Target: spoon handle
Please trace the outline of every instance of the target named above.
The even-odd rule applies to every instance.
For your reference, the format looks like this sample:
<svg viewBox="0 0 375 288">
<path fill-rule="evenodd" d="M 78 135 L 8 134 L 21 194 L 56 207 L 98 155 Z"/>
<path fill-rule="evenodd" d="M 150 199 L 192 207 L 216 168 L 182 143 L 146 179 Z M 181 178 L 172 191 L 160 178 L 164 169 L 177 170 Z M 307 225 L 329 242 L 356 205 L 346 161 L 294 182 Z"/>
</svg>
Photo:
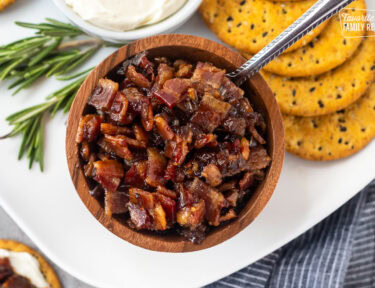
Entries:
<svg viewBox="0 0 375 288">
<path fill-rule="evenodd" d="M 226 76 L 233 79 L 238 85 L 242 84 L 246 79 L 252 76 L 262 68 L 281 54 L 300 39 L 319 25 L 334 15 L 354 1 L 355 0 L 318 0 L 315 4 L 290 26 L 263 49 L 240 67 Z"/>
</svg>

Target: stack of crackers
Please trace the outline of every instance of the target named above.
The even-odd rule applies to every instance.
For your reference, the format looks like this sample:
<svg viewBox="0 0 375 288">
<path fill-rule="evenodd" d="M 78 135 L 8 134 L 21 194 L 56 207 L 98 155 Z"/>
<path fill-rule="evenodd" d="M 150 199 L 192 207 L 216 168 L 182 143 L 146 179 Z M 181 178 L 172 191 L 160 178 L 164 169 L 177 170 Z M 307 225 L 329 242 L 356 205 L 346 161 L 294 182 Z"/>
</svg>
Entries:
<svg viewBox="0 0 375 288">
<path fill-rule="evenodd" d="M 288 151 L 302 158 L 313 160 L 335 160 L 349 156 L 365 147 L 375 136 L 375 43 L 375 35 L 365 29 L 354 29 L 343 33 L 341 20 L 338 14 L 317 28 L 290 48 L 282 55 L 267 65 L 261 73 L 273 91 L 283 114 L 286 138 L 286 147 Z M 302 0 L 290 2 L 278 0 L 204 0 L 200 10 L 205 21 L 212 31 L 223 41 L 237 49 L 247 58 L 258 52 L 282 32 L 316 2 L 315 0 Z M 348 6 L 347 10 L 350 15 L 359 19 L 366 16 L 366 0 L 357 0 Z"/>
</svg>

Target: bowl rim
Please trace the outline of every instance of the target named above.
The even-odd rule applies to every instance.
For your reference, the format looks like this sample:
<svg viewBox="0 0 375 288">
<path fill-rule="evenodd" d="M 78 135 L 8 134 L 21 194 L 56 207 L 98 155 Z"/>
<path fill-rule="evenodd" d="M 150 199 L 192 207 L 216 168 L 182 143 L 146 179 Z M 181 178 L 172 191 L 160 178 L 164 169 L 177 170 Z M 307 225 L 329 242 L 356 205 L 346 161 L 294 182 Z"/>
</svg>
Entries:
<svg viewBox="0 0 375 288">
<path fill-rule="evenodd" d="M 64 15 L 74 24 L 90 35 L 95 36 L 107 41 L 125 43 L 123 42 L 144 38 L 165 32 L 177 28 L 190 18 L 199 7 L 202 1 L 203 0 L 189 0 L 177 11 L 166 19 L 151 25 L 128 31 L 114 31 L 99 27 L 84 20 L 77 14 L 73 10 L 73 9 L 66 4 L 65 0 L 52 0 L 55 4 Z"/>
<path fill-rule="evenodd" d="M 179 34 L 169 34 L 150 37 L 136 41 L 122 47 L 103 60 L 88 76 L 81 86 L 73 103 L 68 118 L 66 134 L 66 154 L 70 175 L 77 192 L 87 208 L 96 219 L 106 228 L 119 237 L 134 245 L 150 250 L 162 252 L 191 252 L 206 249 L 217 245 L 229 239 L 242 231 L 260 214 L 271 198 L 278 182 L 281 172 L 284 160 L 285 149 L 283 124 L 280 110 L 272 91 L 259 73 L 248 80 L 252 91 L 265 108 L 268 133 L 268 143 L 273 143 L 271 154 L 272 162 L 267 172 L 265 180 L 260 184 L 238 217 L 229 223 L 215 229 L 202 243 L 197 245 L 183 239 L 168 241 L 167 237 L 146 234 L 133 230 L 116 219 L 105 214 L 104 210 L 97 200 L 89 194 L 89 188 L 80 165 L 79 148 L 75 141 L 76 132 L 78 128 L 79 119 L 84 112 L 88 99 L 100 78 L 104 77 L 119 64 L 128 58 L 143 51 L 163 47 L 186 47 L 214 54 L 235 67 L 241 65 L 247 60 L 238 53 L 216 42 L 201 37 Z M 261 89 L 264 94 L 258 94 Z"/>
</svg>

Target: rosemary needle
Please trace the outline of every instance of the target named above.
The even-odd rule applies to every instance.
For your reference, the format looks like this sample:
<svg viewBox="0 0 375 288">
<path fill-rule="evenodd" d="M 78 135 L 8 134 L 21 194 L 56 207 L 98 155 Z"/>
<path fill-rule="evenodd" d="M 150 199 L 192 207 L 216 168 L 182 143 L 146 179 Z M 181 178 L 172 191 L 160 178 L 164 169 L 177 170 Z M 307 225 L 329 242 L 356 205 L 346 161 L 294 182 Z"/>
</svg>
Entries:
<svg viewBox="0 0 375 288">
<path fill-rule="evenodd" d="M 36 24 L 23 22 L 14 22 L 19 26 L 24 28 L 37 30 L 34 36 L 21 39 L 0 47 L 0 82 L 5 79 L 14 79 L 13 83 L 9 86 L 9 89 L 15 89 L 13 95 L 28 87 L 42 77 L 50 77 L 54 75 L 58 76 L 65 75 L 78 67 L 82 64 L 89 58 L 101 47 L 108 44 L 98 39 L 87 36 L 84 32 L 77 27 L 73 25 L 61 22 L 53 19 L 47 18 L 45 23 Z M 78 36 L 83 36 L 84 40 L 71 40 Z M 85 48 L 87 45 L 92 47 Z"/>
<path fill-rule="evenodd" d="M 77 93 L 79 88 L 82 84 L 91 69 L 90 69 L 71 76 L 65 76 L 62 80 L 75 80 L 64 87 L 49 95 L 44 103 L 32 106 L 14 113 L 6 118 L 6 120 L 13 128 L 10 133 L 0 138 L 0 139 L 4 139 L 16 136 L 20 134 L 22 135 L 22 139 L 18 155 L 18 159 L 22 159 L 25 155 L 29 160 L 29 168 L 32 168 L 34 162 L 38 162 L 42 172 L 44 169 L 44 123 L 47 119 L 47 115 L 52 119 L 58 111 L 68 112 Z"/>
</svg>

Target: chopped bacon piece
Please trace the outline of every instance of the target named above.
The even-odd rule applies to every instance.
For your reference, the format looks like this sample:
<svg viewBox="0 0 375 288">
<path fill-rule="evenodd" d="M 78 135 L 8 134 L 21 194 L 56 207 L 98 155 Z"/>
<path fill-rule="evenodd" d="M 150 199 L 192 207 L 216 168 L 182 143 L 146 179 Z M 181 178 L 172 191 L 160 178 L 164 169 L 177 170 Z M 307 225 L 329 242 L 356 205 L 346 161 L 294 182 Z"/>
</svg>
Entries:
<svg viewBox="0 0 375 288">
<path fill-rule="evenodd" d="M 164 177 L 166 166 L 167 168 L 167 161 L 166 159 L 157 149 L 153 148 L 148 148 L 147 151 L 148 158 L 148 162 L 146 178 L 146 183 L 152 187 L 163 186 L 167 183 Z"/>
<path fill-rule="evenodd" d="M 121 126 L 117 126 L 109 123 L 101 123 L 100 130 L 102 134 L 112 135 L 113 136 L 121 134 L 124 135 L 132 135 L 132 130 L 129 128 Z"/>
<path fill-rule="evenodd" d="M 171 198 L 159 193 L 156 193 L 154 194 L 156 198 L 160 203 L 164 210 L 165 211 L 168 222 L 173 223 L 176 221 L 176 202 L 172 199 Z"/>
<path fill-rule="evenodd" d="M 246 172 L 243 177 L 239 182 L 239 187 L 241 191 L 244 191 L 254 185 L 256 180 L 255 177 L 257 175 L 253 172 Z"/>
<path fill-rule="evenodd" d="M 156 79 L 156 83 L 158 84 L 160 88 L 163 87 L 164 83 L 168 80 L 172 79 L 174 76 L 174 68 L 173 68 L 168 65 L 164 63 L 160 63 L 158 67 L 158 75 Z"/>
<path fill-rule="evenodd" d="M 165 140 L 172 140 L 175 136 L 174 132 L 172 130 L 168 124 L 168 122 L 160 115 L 156 115 L 154 119 L 156 127 L 157 127 L 159 133 L 163 138 Z"/>
<path fill-rule="evenodd" d="M 86 177 L 92 177 L 94 176 L 93 171 L 94 167 L 94 163 L 96 160 L 96 156 L 93 152 L 89 157 L 88 163 L 84 166 L 84 173 Z"/>
<path fill-rule="evenodd" d="M 197 198 L 197 194 L 196 191 L 192 191 L 191 189 L 187 189 L 183 184 L 177 183 L 179 184 L 175 184 L 175 189 L 179 195 L 178 200 L 178 208 L 180 209 L 184 207 L 193 205 Z"/>
<path fill-rule="evenodd" d="M 135 136 L 136 139 L 141 142 L 145 143 L 147 146 L 148 140 L 148 136 L 147 134 L 142 127 L 136 124 L 134 124 L 133 127 L 133 132 Z"/>
<path fill-rule="evenodd" d="M 237 202 L 239 198 L 239 194 L 237 189 L 231 189 L 225 196 L 225 198 L 230 207 L 235 207 L 237 206 Z"/>
<path fill-rule="evenodd" d="M 241 140 L 241 153 L 243 158 L 247 161 L 249 159 L 250 155 L 250 145 L 249 141 L 245 138 L 243 137 Z"/>
<path fill-rule="evenodd" d="M 206 209 L 206 213 L 205 216 L 210 225 L 217 226 L 220 224 L 220 216 L 222 208 L 225 207 L 226 202 L 224 196 L 219 192 L 213 188 L 212 188 L 203 182 L 198 178 L 195 178 L 191 184 L 188 189 L 194 193 L 198 194 L 200 198 L 204 200 Z"/>
<path fill-rule="evenodd" d="M 146 209 L 153 209 L 155 206 L 154 196 L 153 193 L 148 192 L 141 189 L 135 188 L 130 188 L 129 191 L 129 199 L 131 203 L 137 204 L 142 207 Z"/>
<path fill-rule="evenodd" d="M 100 133 L 100 126 L 102 121 L 102 117 L 98 115 L 89 114 L 82 117 L 81 118 L 77 133 L 76 140 L 77 143 L 81 143 L 84 141 L 91 142 L 95 141 Z"/>
<path fill-rule="evenodd" d="M 198 97 L 196 89 L 193 88 L 189 88 L 187 92 L 188 97 L 193 101 L 197 101 L 198 99 Z"/>
<path fill-rule="evenodd" d="M 206 178 L 206 181 L 210 186 L 215 187 L 221 184 L 222 182 L 222 176 L 220 171 L 218 167 L 214 164 L 209 164 L 203 168 L 201 175 L 205 178 Z"/>
<path fill-rule="evenodd" d="M 151 103 L 147 103 L 149 104 L 143 108 L 141 114 L 141 120 L 142 124 L 146 131 L 151 131 L 153 127 L 153 112 Z"/>
<path fill-rule="evenodd" d="M 245 119 L 240 117 L 228 117 L 223 121 L 222 126 L 225 130 L 233 134 L 240 136 L 244 136 L 246 132 L 246 128 L 247 124 Z"/>
<path fill-rule="evenodd" d="M 181 183 L 184 181 L 185 177 L 184 168 L 180 167 L 175 165 L 174 161 L 170 160 L 168 163 L 165 173 L 164 177 L 166 180 L 170 180 L 174 182 L 175 183 Z"/>
<path fill-rule="evenodd" d="M 108 216 L 112 216 L 114 214 L 120 214 L 128 212 L 128 208 L 127 203 L 129 202 L 129 198 L 126 193 L 117 191 L 115 192 L 107 192 L 106 191 L 104 200 L 105 206 L 105 211 Z"/>
<path fill-rule="evenodd" d="M 199 149 L 200 149 L 208 145 L 212 147 L 218 146 L 217 145 L 217 136 L 213 134 L 200 134 L 195 141 L 194 146 L 194 148 Z"/>
<path fill-rule="evenodd" d="M 152 106 L 149 99 L 136 88 L 132 87 L 131 88 L 127 88 L 122 91 L 126 96 L 129 102 L 129 108 L 131 116 L 131 120 L 128 124 L 132 122 L 137 114 L 141 115 L 141 120 L 142 124 L 146 131 L 151 131 L 153 127 L 153 113 Z"/>
<path fill-rule="evenodd" d="M 174 165 L 178 166 L 182 165 L 185 160 L 187 155 L 189 152 L 188 142 L 180 137 L 176 135 L 175 139 L 167 142 L 165 148 L 165 155 L 172 161 Z"/>
<path fill-rule="evenodd" d="M 239 99 L 243 98 L 244 94 L 244 90 L 243 90 L 234 84 L 229 78 L 225 77 L 224 77 L 221 88 L 220 89 L 220 93 L 226 101 L 230 101 L 229 102 L 234 99 Z"/>
<path fill-rule="evenodd" d="M 194 204 L 191 206 L 180 209 L 177 213 L 177 221 L 181 226 L 186 227 L 193 229 L 203 222 L 206 211 L 205 210 L 205 202 L 201 199 L 198 203 Z"/>
<path fill-rule="evenodd" d="M 138 73 L 133 65 L 130 65 L 127 70 L 126 75 L 127 78 L 129 79 L 139 87 L 142 88 L 150 88 L 151 86 L 151 82 L 144 76 L 140 73 Z"/>
<path fill-rule="evenodd" d="M 200 92 L 211 91 L 214 89 L 217 90 L 221 87 L 225 76 L 225 71 L 214 67 L 211 63 L 206 63 L 198 62 L 195 70 L 191 79 L 191 80 L 194 85 Z"/>
<path fill-rule="evenodd" d="M 90 146 L 87 141 L 83 141 L 81 144 L 80 153 L 81 156 L 84 161 L 88 162 L 91 154 L 91 151 Z"/>
<path fill-rule="evenodd" d="M 231 180 L 231 181 L 223 183 L 222 185 L 217 188 L 219 192 L 225 192 L 229 190 L 232 190 L 236 188 L 237 181 L 235 180 Z"/>
<path fill-rule="evenodd" d="M 184 165 L 185 175 L 189 178 L 193 178 L 198 175 L 199 167 L 197 161 L 190 161 Z"/>
<path fill-rule="evenodd" d="M 164 103 L 170 108 L 172 108 L 177 104 L 181 102 L 185 99 L 186 95 L 186 93 L 185 93 L 190 86 L 190 81 L 187 79 L 183 79 L 175 78 L 173 79 L 167 80 L 164 84 L 162 89 L 154 93 L 155 96 Z"/>
<path fill-rule="evenodd" d="M 138 188 L 142 188 L 144 186 L 144 182 L 146 178 L 147 165 L 147 161 L 140 161 L 133 164 L 130 169 L 126 172 L 125 176 L 124 183 Z"/>
<path fill-rule="evenodd" d="M 130 225 L 135 227 L 134 228 L 138 230 L 145 229 L 151 229 L 152 227 L 152 221 L 151 217 L 147 211 L 147 210 L 134 203 L 129 203 L 128 206 L 130 217 Z"/>
<path fill-rule="evenodd" d="M 126 97 L 122 92 L 118 92 L 108 112 L 110 119 L 121 124 L 126 124 L 126 114 L 128 107 L 128 101 Z"/>
<path fill-rule="evenodd" d="M 146 71 L 147 75 L 149 75 L 150 76 L 152 81 L 154 80 L 154 71 L 153 73 L 154 67 L 154 63 L 151 62 L 147 57 L 147 52 L 142 52 L 134 58 L 133 63 L 134 65 L 138 66 Z"/>
<path fill-rule="evenodd" d="M 153 218 L 155 227 L 156 230 L 163 231 L 167 229 L 167 221 L 166 214 L 161 204 L 160 203 L 156 203 L 155 207 L 152 209 L 151 209 L 150 213 Z"/>
<path fill-rule="evenodd" d="M 177 196 L 176 192 L 173 191 L 166 188 L 162 186 L 158 186 L 156 189 L 156 192 L 170 198 L 175 200 L 176 198 L 177 200 Z"/>
<path fill-rule="evenodd" d="M 111 106 L 117 93 L 119 88 L 119 84 L 111 80 L 102 78 L 103 79 L 99 79 L 97 87 L 94 90 L 91 96 L 88 101 L 88 104 L 95 107 L 97 109 L 103 111 L 107 111 Z"/>
<path fill-rule="evenodd" d="M 228 102 L 224 102 L 206 94 L 205 94 L 200 103 L 198 111 L 195 113 L 191 119 L 191 123 L 192 122 L 198 125 L 205 131 L 209 133 L 213 132 L 213 130 L 219 126 L 226 117 L 229 111 L 232 106 Z"/>
<path fill-rule="evenodd" d="M 176 73 L 176 77 L 183 78 L 190 78 L 193 74 L 193 66 L 187 62 L 183 60 L 176 60 L 174 64 L 175 68 L 178 69 Z"/>
<path fill-rule="evenodd" d="M 29 279 L 19 275 L 18 275 L 15 274 L 10 277 L 3 283 L 1 287 L 4 288 L 36 288 L 30 281 Z"/>
<path fill-rule="evenodd" d="M 220 217 L 219 221 L 222 222 L 228 221 L 233 219 L 237 217 L 237 216 L 236 212 L 232 209 L 230 209 L 225 215 Z"/>
<path fill-rule="evenodd" d="M 9 260 L 9 258 L 0 258 L 0 283 L 2 282 L 13 274 L 13 270 Z"/>
<path fill-rule="evenodd" d="M 111 192 L 115 192 L 120 184 L 121 181 L 124 176 L 124 172 L 122 164 L 114 160 L 107 160 L 103 161 L 98 161 L 94 163 L 95 175 L 93 178 L 100 184 L 101 184 L 106 191 Z"/>
<path fill-rule="evenodd" d="M 143 141 L 141 141 L 127 137 L 127 136 L 120 135 L 116 137 L 122 139 L 130 146 L 136 148 L 141 148 L 145 149 L 147 145 L 147 143 Z"/>
<path fill-rule="evenodd" d="M 128 146 L 127 141 L 123 138 L 126 136 L 121 135 L 115 136 L 105 135 L 104 138 L 100 139 L 98 142 L 98 144 L 105 152 L 115 154 L 119 157 L 123 158 L 129 161 L 133 160 L 133 155 L 129 149 Z"/>
<path fill-rule="evenodd" d="M 267 151 L 264 147 L 260 146 L 256 146 L 258 147 L 253 148 L 250 154 L 250 159 L 249 157 L 248 164 L 249 166 L 251 171 L 264 169 L 269 166 L 270 162 L 271 162 L 271 158 L 268 156 Z"/>
</svg>

